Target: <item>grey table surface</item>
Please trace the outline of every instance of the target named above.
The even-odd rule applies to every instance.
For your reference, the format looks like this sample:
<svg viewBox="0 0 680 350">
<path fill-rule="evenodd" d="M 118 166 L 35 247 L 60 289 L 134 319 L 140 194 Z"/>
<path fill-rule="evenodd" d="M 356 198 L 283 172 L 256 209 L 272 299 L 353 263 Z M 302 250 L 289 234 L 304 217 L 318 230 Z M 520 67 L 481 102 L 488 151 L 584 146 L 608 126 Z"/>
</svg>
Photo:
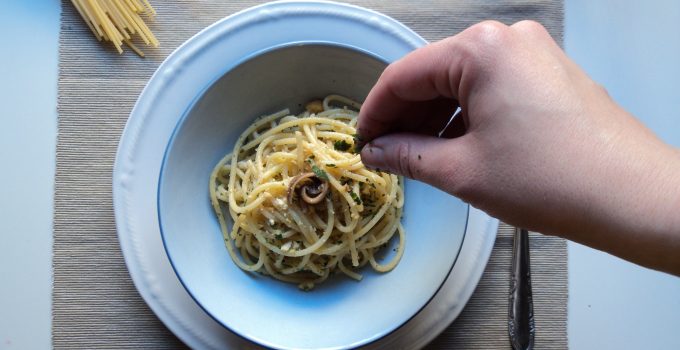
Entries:
<svg viewBox="0 0 680 350">
<path fill-rule="evenodd" d="M 0 53 L 0 184 L 0 349 L 50 349 L 51 265 L 53 183 L 56 137 L 56 114 L 58 47 L 60 0 L 8 0 L 0 14 L 0 31 L 6 34 Z M 568 54 L 597 81 L 606 87 L 614 99 L 639 118 L 669 144 L 680 147 L 680 52 L 680 2 L 672 0 L 643 2 L 630 0 L 565 0 L 565 48 Z M 569 346 L 574 349 L 636 349 L 641 348 L 680 349 L 680 279 L 640 267 L 580 245 L 569 243 Z"/>
</svg>

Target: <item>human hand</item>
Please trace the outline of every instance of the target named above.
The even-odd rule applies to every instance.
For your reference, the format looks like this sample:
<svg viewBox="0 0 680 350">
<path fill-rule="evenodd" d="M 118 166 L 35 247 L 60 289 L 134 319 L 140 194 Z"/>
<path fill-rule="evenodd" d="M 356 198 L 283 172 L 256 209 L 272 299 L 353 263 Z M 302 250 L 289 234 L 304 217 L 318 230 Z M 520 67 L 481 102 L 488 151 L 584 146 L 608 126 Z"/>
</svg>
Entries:
<svg viewBox="0 0 680 350">
<path fill-rule="evenodd" d="M 369 94 L 361 110 L 358 125 L 359 134 L 368 143 L 361 153 L 363 162 L 368 166 L 404 175 L 433 185 L 511 224 L 549 234 L 559 235 L 612 253 L 644 265 L 680 275 L 680 216 L 676 214 L 680 204 L 680 157 L 677 151 L 661 142 L 646 128 L 612 101 L 604 89 L 595 83 L 568 58 L 539 23 L 524 21 L 508 27 L 496 22 L 483 22 L 449 38 L 417 50 L 389 66 Z M 437 138 L 458 105 L 462 114 Z"/>
</svg>

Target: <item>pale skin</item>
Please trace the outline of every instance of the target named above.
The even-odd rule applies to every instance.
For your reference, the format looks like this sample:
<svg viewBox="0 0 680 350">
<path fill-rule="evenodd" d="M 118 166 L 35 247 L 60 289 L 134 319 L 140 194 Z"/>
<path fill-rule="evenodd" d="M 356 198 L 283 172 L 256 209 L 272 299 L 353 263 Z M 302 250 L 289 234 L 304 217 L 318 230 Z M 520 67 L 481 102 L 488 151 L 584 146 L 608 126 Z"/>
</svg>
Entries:
<svg viewBox="0 0 680 350">
<path fill-rule="evenodd" d="M 664 143 L 634 117 L 620 107 L 564 53 L 540 24 L 524 20 L 510 26 L 488 21 L 473 26 L 457 35 L 423 47 L 388 66 L 366 99 L 359 116 L 358 132 L 367 143 L 360 155 L 367 166 L 403 175 L 433 185 L 510 224 L 547 234 L 560 236 L 610 253 L 638 264 L 680 276 L 680 151 Z M 441 136 L 436 136 L 459 105 L 463 111 Z"/>
</svg>

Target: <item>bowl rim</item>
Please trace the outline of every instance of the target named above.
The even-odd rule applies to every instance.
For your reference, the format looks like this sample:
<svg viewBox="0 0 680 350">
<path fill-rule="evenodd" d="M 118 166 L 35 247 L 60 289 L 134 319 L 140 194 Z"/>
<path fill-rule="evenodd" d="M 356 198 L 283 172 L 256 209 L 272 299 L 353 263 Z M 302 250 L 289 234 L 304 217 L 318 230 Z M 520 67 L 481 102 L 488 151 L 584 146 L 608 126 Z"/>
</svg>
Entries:
<svg viewBox="0 0 680 350">
<path fill-rule="evenodd" d="M 248 61 L 279 50 L 283 50 L 294 47 L 309 46 L 323 46 L 351 50 L 377 60 L 388 66 L 389 62 L 378 55 L 367 50 L 351 45 L 330 41 L 320 41 L 303 40 L 284 43 L 265 48 L 244 56 L 230 67 L 223 70 L 221 74 L 209 82 L 195 95 L 182 114 L 173 129 L 164 151 L 158 178 L 158 183 L 156 191 L 157 218 L 162 242 L 165 253 L 176 276 L 184 289 L 194 301 L 205 313 L 222 326 L 242 338 L 270 348 L 285 348 L 279 345 L 234 327 L 225 320 L 220 319 L 217 315 L 202 303 L 199 298 L 182 276 L 176 265 L 176 261 L 173 257 L 167 241 L 167 235 L 164 229 L 161 200 L 161 196 L 167 162 L 171 150 L 179 133 L 195 106 L 215 84 L 227 74 Z M 338 347 L 323 349 L 348 348 L 354 348 L 372 343 L 381 338 L 386 337 L 400 329 L 426 308 L 439 292 L 449 277 L 458 259 L 466 237 L 469 223 L 470 205 L 465 205 L 465 219 L 461 241 L 455 252 L 455 256 L 437 287 L 418 309 L 401 322 L 395 322 L 395 326 L 381 331 L 368 338 Z M 260 116 L 253 116 L 253 120 Z"/>
</svg>

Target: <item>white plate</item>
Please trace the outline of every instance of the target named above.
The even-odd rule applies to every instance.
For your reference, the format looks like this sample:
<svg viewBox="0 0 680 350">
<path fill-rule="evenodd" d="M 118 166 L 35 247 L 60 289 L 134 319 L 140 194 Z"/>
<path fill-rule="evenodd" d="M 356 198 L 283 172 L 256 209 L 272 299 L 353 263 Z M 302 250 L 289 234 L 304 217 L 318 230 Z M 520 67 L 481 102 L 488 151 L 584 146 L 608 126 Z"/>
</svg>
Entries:
<svg viewBox="0 0 680 350">
<path fill-rule="evenodd" d="M 285 2 L 262 5 L 231 16 L 205 29 L 175 51 L 159 68 L 147 85 L 132 113 L 120 142 L 114 172 L 114 204 L 119 237 L 128 268 L 138 290 L 155 313 L 178 337 L 194 348 L 242 348 L 254 346 L 223 327 L 203 312 L 181 285 L 170 265 L 162 245 L 157 218 L 156 192 L 163 153 L 175 126 L 197 95 L 191 92 L 200 91 L 249 54 L 294 41 L 322 42 L 329 41 L 357 47 L 377 55 L 389 62 L 396 60 L 415 48 L 426 44 L 424 40 L 397 22 L 383 15 L 353 6 L 322 2 Z M 481 212 L 470 208 L 465 238 L 458 258 L 450 274 L 433 299 L 414 317 L 389 335 L 371 343 L 372 348 L 389 348 L 397 344 L 411 348 L 423 346 L 448 325 L 459 313 L 477 284 L 492 248 L 498 223 Z M 257 38 L 257 40 L 239 41 L 239 37 Z"/>
</svg>

